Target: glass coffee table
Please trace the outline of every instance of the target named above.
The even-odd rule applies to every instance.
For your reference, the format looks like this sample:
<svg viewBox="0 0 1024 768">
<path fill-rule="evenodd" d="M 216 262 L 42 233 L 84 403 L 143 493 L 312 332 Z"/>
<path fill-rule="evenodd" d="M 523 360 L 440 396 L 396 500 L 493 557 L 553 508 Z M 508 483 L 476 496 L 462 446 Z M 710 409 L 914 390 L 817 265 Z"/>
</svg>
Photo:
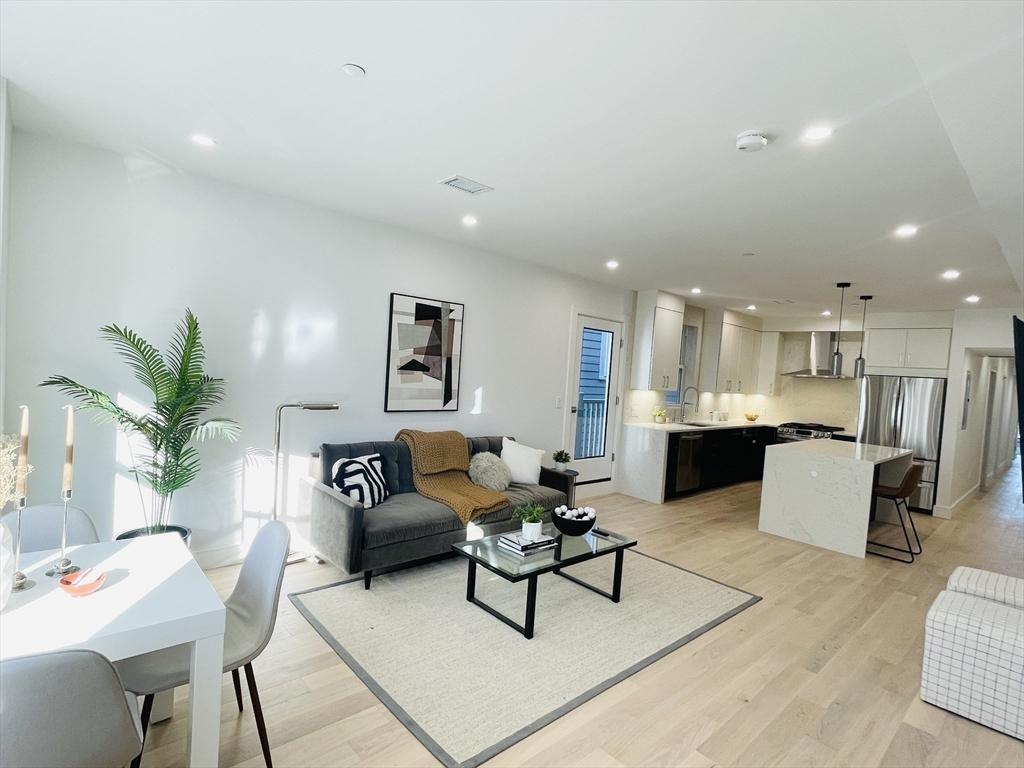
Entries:
<svg viewBox="0 0 1024 768">
<path fill-rule="evenodd" d="M 616 602 L 620 602 L 623 558 L 625 549 L 636 546 L 637 540 L 598 528 L 581 537 L 562 536 L 550 523 L 544 526 L 543 532 L 556 538 L 558 542 L 554 548 L 522 557 L 499 547 L 498 540 L 502 534 L 452 544 L 452 550 L 468 559 L 468 569 L 466 599 L 475 604 L 522 634 L 528 639 L 533 638 L 536 607 L 538 577 L 543 574 L 554 573 Z M 525 623 L 521 625 L 475 596 L 476 569 L 479 565 L 511 582 L 527 581 L 527 593 Z M 614 553 L 613 587 L 610 593 L 563 572 L 564 568 Z"/>
</svg>

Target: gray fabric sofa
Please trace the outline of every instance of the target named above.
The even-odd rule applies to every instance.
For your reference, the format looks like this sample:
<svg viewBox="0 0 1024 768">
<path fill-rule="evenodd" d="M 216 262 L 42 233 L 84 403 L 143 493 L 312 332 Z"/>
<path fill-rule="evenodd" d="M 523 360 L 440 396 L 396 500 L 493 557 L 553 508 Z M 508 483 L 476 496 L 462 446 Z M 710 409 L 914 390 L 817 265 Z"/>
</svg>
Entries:
<svg viewBox="0 0 1024 768">
<path fill-rule="evenodd" d="M 310 512 L 310 540 L 316 555 L 351 574 L 363 572 L 365 585 L 368 589 L 373 572 L 449 553 L 451 544 L 466 539 L 466 529 L 450 508 L 418 494 L 413 484 L 411 455 L 407 446 L 399 441 L 322 444 L 318 458 L 319 476 L 304 478 L 303 492 Z M 541 504 L 549 512 L 572 497 L 573 475 L 542 467 L 539 485 L 514 484 L 505 492 L 510 504 L 473 521 L 487 535 L 517 529 L 520 523 L 511 518 L 512 507 L 529 502 Z M 368 510 L 333 487 L 331 471 L 337 459 L 366 455 L 379 452 L 384 460 L 384 474 L 391 495 L 386 501 Z M 471 455 L 485 451 L 501 455 L 502 437 L 467 438 Z"/>
</svg>

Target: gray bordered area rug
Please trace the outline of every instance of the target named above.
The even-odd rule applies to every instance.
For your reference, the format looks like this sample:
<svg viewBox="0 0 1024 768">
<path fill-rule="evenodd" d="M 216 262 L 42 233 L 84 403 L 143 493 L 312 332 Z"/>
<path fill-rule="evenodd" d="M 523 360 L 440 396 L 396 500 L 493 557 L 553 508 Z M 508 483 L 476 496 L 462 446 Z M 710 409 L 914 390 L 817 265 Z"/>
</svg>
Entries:
<svg viewBox="0 0 1024 768">
<path fill-rule="evenodd" d="M 615 603 L 552 573 L 539 578 L 535 636 L 530 641 L 465 599 L 467 564 L 463 558 L 454 558 L 374 577 L 371 591 L 364 590 L 361 577 L 289 595 L 293 604 L 385 706 L 448 768 L 472 768 L 757 602 L 761 598 L 629 549 L 625 554 L 621 603 Z M 476 595 L 520 623 L 525 610 L 526 582 L 512 584 L 478 567 Z M 614 560 L 610 555 L 570 567 L 570 574 L 609 591 Z"/>
</svg>

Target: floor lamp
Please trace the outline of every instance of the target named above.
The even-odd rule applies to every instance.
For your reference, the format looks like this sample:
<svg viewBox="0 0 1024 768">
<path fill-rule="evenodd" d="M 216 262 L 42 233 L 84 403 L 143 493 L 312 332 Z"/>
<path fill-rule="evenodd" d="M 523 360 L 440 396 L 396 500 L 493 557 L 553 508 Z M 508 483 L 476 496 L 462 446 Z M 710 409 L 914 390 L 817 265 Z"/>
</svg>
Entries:
<svg viewBox="0 0 1024 768">
<path fill-rule="evenodd" d="M 319 401 L 298 401 L 298 402 L 280 404 L 276 409 L 274 453 L 274 486 L 272 506 L 272 520 L 278 520 L 278 507 L 280 472 L 280 447 L 282 414 L 285 409 L 295 409 L 319 411 L 334 411 L 339 410 L 340 406 L 337 402 Z M 294 553 L 289 554 L 288 564 L 306 559 L 307 555 Z"/>
</svg>

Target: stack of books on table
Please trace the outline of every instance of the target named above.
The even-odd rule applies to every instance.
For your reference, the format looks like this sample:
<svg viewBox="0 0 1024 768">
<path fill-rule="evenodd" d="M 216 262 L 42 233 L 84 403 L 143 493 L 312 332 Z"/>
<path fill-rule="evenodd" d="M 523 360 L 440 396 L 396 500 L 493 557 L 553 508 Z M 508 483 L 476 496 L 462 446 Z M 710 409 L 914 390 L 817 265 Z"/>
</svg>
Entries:
<svg viewBox="0 0 1024 768">
<path fill-rule="evenodd" d="M 520 556 L 524 556 L 552 549 L 556 546 L 556 539 L 548 535 L 542 535 L 538 540 L 533 541 L 522 538 L 519 534 L 511 533 L 500 536 L 498 542 L 498 546 L 504 550 Z"/>
</svg>

